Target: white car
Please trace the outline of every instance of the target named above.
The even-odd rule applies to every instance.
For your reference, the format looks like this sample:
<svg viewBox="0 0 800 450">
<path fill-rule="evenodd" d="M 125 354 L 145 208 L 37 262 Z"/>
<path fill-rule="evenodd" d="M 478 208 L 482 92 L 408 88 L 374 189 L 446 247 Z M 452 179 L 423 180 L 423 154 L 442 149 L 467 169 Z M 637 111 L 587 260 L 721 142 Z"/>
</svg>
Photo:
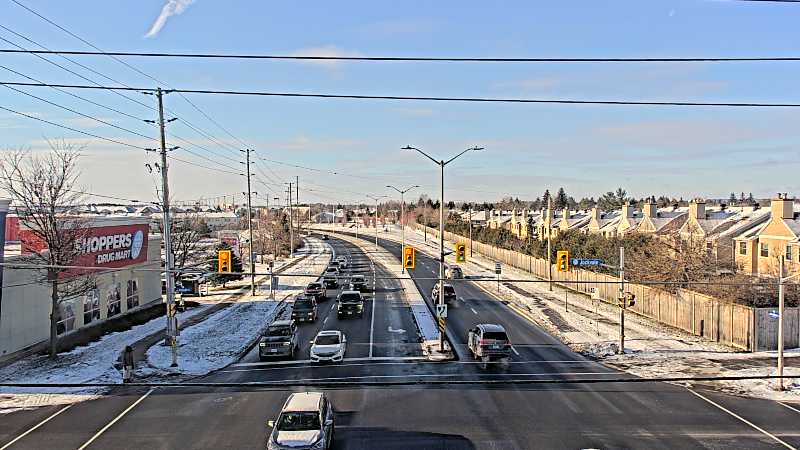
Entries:
<svg viewBox="0 0 800 450">
<path fill-rule="evenodd" d="M 266 424 L 274 429 L 268 438 L 267 450 L 329 449 L 332 445 L 334 430 L 334 412 L 333 407 L 325 395 L 320 392 L 292 393 L 285 403 L 276 422 L 271 420 Z"/>
<path fill-rule="evenodd" d="M 311 343 L 310 354 L 310 359 L 315 362 L 341 362 L 344 357 L 346 349 L 346 337 L 341 331 L 335 330 L 327 330 L 319 332 Z"/>
<path fill-rule="evenodd" d="M 339 267 L 342 269 L 343 269 L 347 268 L 348 262 L 346 257 L 342 256 L 341 256 L 337 258 L 337 262 L 339 263 Z"/>
</svg>

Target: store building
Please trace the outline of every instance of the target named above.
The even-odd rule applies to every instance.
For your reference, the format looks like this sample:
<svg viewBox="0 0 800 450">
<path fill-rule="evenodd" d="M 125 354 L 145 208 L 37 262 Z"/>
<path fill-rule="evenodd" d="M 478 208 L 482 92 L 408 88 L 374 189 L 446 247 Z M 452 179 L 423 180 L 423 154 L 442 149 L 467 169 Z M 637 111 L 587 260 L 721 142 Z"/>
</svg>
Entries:
<svg viewBox="0 0 800 450">
<path fill-rule="evenodd" d="M 94 274 L 94 287 L 76 297 L 62 301 L 57 310 L 59 335 L 65 335 L 136 310 L 154 302 L 161 302 L 160 275 L 161 258 L 160 237 L 149 235 L 149 219 L 145 217 L 106 217 L 87 217 L 89 230 L 82 243 L 83 253 L 75 265 L 106 269 L 90 271 Z M 3 272 L 0 317 L 0 359 L 33 348 L 47 341 L 49 337 L 51 302 L 51 287 L 44 279 L 41 269 L 6 267 Z M 21 223 L 6 231 L 5 263 L 30 263 L 29 252 L 47 251 Z"/>
</svg>

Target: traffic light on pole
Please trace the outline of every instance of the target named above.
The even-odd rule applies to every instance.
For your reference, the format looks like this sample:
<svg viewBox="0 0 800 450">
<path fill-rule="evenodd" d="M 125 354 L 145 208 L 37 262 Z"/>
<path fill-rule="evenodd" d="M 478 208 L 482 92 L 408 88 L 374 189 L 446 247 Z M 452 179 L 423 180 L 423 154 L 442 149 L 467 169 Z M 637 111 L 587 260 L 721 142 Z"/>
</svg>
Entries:
<svg viewBox="0 0 800 450">
<path fill-rule="evenodd" d="M 466 261 L 466 244 L 462 243 L 456 243 L 455 246 L 455 258 L 456 262 L 465 263 Z"/>
<path fill-rule="evenodd" d="M 414 269 L 415 261 L 415 255 L 416 249 L 410 246 L 403 246 L 403 267 L 407 269 Z"/>
<path fill-rule="evenodd" d="M 218 250 L 218 272 L 224 272 L 231 273 L 231 250 Z"/>
<path fill-rule="evenodd" d="M 557 251 L 556 256 L 557 272 L 569 272 L 569 251 L 561 250 L 563 251 Z"/>
</svg>

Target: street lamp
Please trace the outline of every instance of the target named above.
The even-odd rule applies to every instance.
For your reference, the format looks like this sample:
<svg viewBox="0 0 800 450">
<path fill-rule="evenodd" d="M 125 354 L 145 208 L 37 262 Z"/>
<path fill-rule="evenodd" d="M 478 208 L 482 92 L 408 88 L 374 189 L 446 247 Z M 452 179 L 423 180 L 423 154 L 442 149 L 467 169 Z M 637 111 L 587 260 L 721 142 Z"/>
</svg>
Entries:
<svg viewBox="0 0 800 450">
<path fill-rule="evenodd" d="M 378 250 L 378 221 L 377 223 L 378 217 L 378 203 L 380 199 L 386 198 L 389 197 L 385 195 L 381 196 L 374 196 L 367 194 L 366 196 L 371 199 L 375 200 L 376 207 L 375 216 L 375 243 L 376 253 Z"/>
<path fill-rule="evenodd" d="M 445 261 L 444 244 L 444 209 L 445 205 L 444 192 L 444 170 L 445 166 L 464 154 L 470 151 L 480 151 L 484 149 L 480 147 L 474 147 L 464 150 L 448 160 L 437 160 L 421 150 L 417 148 L 408 145 L 402 150 L 415 150 L 439 166 L 440 166 L 440 195 L 441 199 L 440 204 L 439 243 L 440 262 L 439 273 L 439 299 L 438 304 L 445 305 L 444 296 L 444 265 Z M 444 351 L 444 332 L 440 331 L 439 341 L 440 351 Z"/>
<path fill-rule="evenodd" d="M 414 188 L 421 187 L 418 185 L 413 185 L 401 190 L 396 187 L 391 185 L 385 186 L 394 190 L 400 193 L 401 197 L 401 248 L 405 248 L 404 241 L 405 225 L 404 202 L 404 194 Z M 401 273 L 404 273 L 404 265 L 401 259 Z"/>
</svg>

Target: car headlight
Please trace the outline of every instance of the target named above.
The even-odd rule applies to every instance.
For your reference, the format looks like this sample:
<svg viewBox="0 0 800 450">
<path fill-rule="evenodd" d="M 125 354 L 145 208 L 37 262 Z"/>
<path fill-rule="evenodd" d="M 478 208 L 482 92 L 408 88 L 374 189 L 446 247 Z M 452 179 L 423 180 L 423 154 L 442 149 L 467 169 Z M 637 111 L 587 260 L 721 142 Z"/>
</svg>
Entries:
<svg viewBox="0 0 800 450">
<path fill-rule="evenodd" d="M 261 342 L 260 341 L 259 346 L 264 347 L 266 346 L 266 343 L 265 342 Z"/>
<path fill-rule="evenodd" d="M 289 346 L 292 344 L 289 342 L 285 342 L 284 341 L 283 346 Z"/>
</svg>

